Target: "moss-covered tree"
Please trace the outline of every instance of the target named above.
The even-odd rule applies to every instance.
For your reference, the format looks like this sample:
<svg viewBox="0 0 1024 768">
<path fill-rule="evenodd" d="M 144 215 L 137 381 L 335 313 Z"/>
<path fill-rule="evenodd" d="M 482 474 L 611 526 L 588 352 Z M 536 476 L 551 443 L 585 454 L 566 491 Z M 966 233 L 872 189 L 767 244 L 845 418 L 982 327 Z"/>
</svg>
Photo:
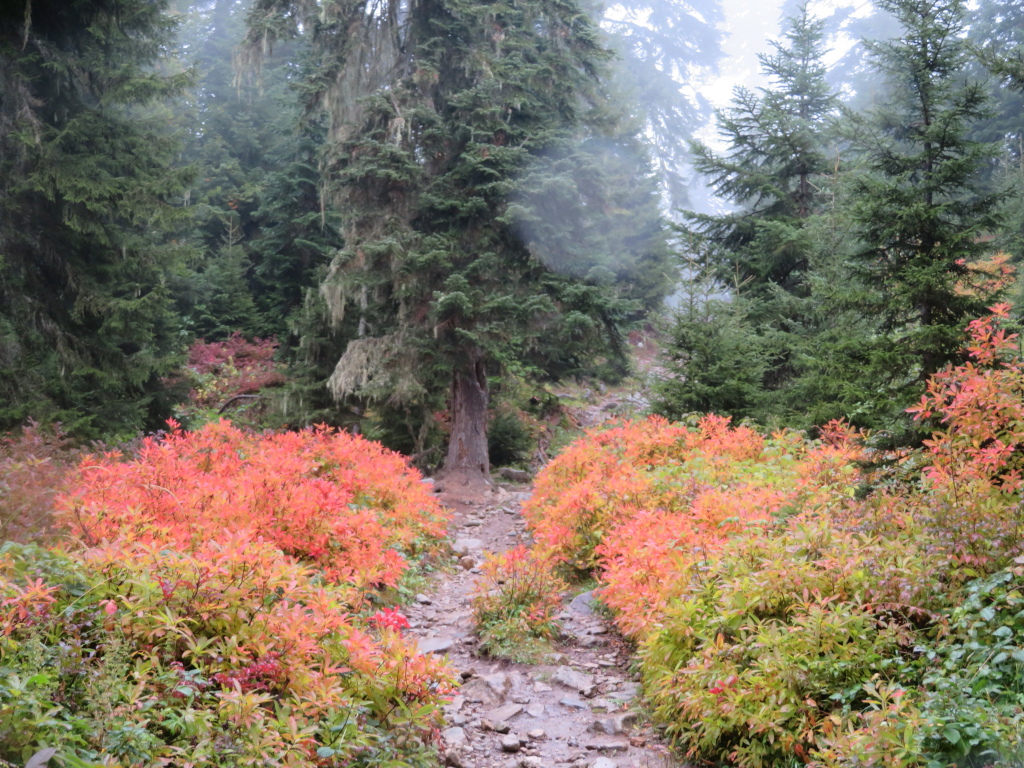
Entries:
<svg viewBox="0 0 1024 768">
<path fill-rule="evenodd" d="M 257 0 L 250 21 L 251 53 L 299 23 L 310 32 L 321 64 L 309 82 L 310 93 L 331 118 L 323 168 L 330 204 L 341 216 L 345 243 L 322 288 L 335 317 L 358 317 L 358 334 L 338 363 L 329 385 L 339 398 L 358 397 L 408 417 L 414 430 L 422 429 L 447 392 L 450 435 L 445 471 L 466 482 L 486 481 L 489 472 L 486 435 L 489 378 L 508 365 L 536 375 L 560 375 L 592 367 L 595 356 L 612 363 L 621 356 L 618 326 L 639 305 L 629 280 L 664 258 L 658 213 L 645 164 L 634 156 L 636 143 L 605 110 L 599 79 L 608 55 L 588 14 L 577 3 L 534 0 L 512 4 L 456 0 L 315 3 Z M 606 237 L 611 220 L 641 233 L 625 254 L 625 237 Z M 629 176 L 630 183 L 614 188 L 610 180 Z M 622 164 L 632 162 L 632 173 L 622 175 Z"/>
</svg>

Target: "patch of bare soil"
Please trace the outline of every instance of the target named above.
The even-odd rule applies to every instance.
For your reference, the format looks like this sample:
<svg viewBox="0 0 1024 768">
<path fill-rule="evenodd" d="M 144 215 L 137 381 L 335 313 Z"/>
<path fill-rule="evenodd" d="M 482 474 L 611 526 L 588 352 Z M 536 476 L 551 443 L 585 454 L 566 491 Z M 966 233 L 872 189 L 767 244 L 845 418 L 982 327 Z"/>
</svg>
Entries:
<svg viewBox="0 0 1024 768">
<path fill-rule="evenodd" d="M 459 567 L 453 572 L 439 574 L 409 610 L 410 633 L 417 638 L 421 652 L 446 655 L 461 674 L 463 684 L 446 711 L 448 727 L 443 731 L 445 764 L 457 768 L 666 768 L 677 765 L 637 708 L 638 685 L 629 670 L 629 650 L 609 622 L 592 611 L 589 593 L 568 600 L 560 618 L 566 635 L 553 654 L 540 664 L 521 664 L 481 657 L 477 652 L 470 602 L 484 551 L 502 551 L 529 540 L 519 506 L 529 497 L 529 485 L 496 485 L 474 497 L 460 488 L 447 495 L 441 483 L 440 497 L 456 514 L 451 528 Z"/>
</svg>

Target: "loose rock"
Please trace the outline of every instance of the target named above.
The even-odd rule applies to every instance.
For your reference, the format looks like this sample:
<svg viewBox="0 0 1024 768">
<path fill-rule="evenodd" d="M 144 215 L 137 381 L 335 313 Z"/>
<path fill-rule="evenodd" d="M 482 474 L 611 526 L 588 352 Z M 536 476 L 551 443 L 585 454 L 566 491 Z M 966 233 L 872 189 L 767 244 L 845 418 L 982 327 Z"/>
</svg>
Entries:
<svg viewBox="0 0 1024 768">
<path fill-rule="evenodd" d="M 442 737 L 445 743 L 449 747 L 465 746 L 468 742 L 466 734 L 463 728 L 459 727 L 451 727 L 442 731 Z"/>
<path fill-rule="evenodd" d="M 439 638 L 429 638 L 418 640 L 417 645 L 419 653 L 426 655 L 429 654 L 443 654 L 450 650 L 455 643 L 454 639 L 449 637 L 443 637 Z"/>
<path fill-rule="evenodd" d="M 501 747 L 504 752 L 513 753 L 518 752 L 521 747 L 519 737 L 514 734 L 507 734 L 501 740 Z"/>
<path fill-rule="evenodd" d="M 504 705 L 485 714 L 484 717 L 495 723 L 503 721 L 508 721 L 523 711 L 522 705 L 512 703 Z"/>
<path fill-rule="evenodd" d="M 588 704 L 575 697 L 564 697 L 558 702 L 562 705 L 572 709 L 585 710 L 590 708 Z"/>
<path fill-rule="evenodd" d="M 627 712 L 607 718 L 599 719 L 594 721 L 589 728 L 590 732 L 603 733 L 610 735 L 619 735 L 623 733 L 636 722 L 636 714 Z"/>
<path fill-rule="evenodd" d="M 594 615 L 592 604 L 594 597 L 593 590 L 577 595 L 570 603 L 568 610 L 579 615 L 588 616 Z"/>
<path fill-rule="evenodd" d="M 457 538 L 452 546 L 452 550 L 456 555 L 461 556 L 469 555 L 474 551 L 480 551 L 483 547 L 483 543 L 480 539 L 472 538 Z"/>
<path fill-rule="evenodd" d="M 593 676 L 576 671 L 568 667 L 562 666 L 557 669 L 553 676 L 553 680 L 569 688 L 576 690 L 584 696 L 588 696 L 592 693 L 595 682 Z"/>
</svg>

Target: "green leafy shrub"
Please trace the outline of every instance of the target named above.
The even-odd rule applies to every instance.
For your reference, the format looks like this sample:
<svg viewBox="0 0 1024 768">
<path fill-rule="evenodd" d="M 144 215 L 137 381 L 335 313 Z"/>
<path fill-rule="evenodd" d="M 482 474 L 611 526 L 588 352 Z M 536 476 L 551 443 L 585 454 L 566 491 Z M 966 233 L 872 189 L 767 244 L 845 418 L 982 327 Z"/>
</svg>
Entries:
<svg viewBox="0 0 1024 768">
<path fill-rule="evenodd" d="M 482 568 L 483 574 L 473 598 L 473 609 L 481 650 L 491 655 L 521 661 L 535 660 L 550 649 L 550 641 L 560 630 L 554 615 L 561 609 L 562 593 L 567 586 L 552 572 L 550 562 L 520 545 L 504 553 L 489 555 Z"/>
<path fill-rule="evenodd" d="M 492 466 L 523 466 L 528 462 L 536 444 L 536 439 L 518 411 L 509 407 L 503 407 L 495 410 L 490 419 L 487 433 L 489 457 Z"/>
<path fill-rule="evenodd" d="M 935 603 L 935 594 L 902 595 L 896 569 L 928 570 L 911 546 L 839 531 L 820 519 L 794 519 L 780 536 L 754 535 L 734 538 L 696 574 L 687 596 L 671 605 L 640 649 L 645 689 L 656 718 L 664 722 L 667 735 L 692 758 L 758 768 L 810 756 L 820 734 L 864 704 L 863 683 L 877 678 L 894 679 L 907 672 L 903 657 L 914 644 L 920 610 L 912 618 L 889 606 L 907 598 L 916 605 Z"/>
</svg>

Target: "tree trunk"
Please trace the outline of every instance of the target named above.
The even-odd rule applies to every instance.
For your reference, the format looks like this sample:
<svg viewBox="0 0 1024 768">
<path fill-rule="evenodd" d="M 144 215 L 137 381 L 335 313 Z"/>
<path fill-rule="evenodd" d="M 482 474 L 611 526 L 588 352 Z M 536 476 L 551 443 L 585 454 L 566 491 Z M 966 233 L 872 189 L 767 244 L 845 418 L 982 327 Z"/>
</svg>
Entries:
<svg viewBox="0 0 1024 768">
<path fill-rule="evenodd" d="M 450 411 L 451 415 L 451 435 L 443 474 L 447 485 L 485 486 L 490 484 L 488 449 L 486 432 L 488 397 L 485 367 L 479 353 L 475 351 L 465 365 L 456 369 L 453 374 Z"/>
</svg>

